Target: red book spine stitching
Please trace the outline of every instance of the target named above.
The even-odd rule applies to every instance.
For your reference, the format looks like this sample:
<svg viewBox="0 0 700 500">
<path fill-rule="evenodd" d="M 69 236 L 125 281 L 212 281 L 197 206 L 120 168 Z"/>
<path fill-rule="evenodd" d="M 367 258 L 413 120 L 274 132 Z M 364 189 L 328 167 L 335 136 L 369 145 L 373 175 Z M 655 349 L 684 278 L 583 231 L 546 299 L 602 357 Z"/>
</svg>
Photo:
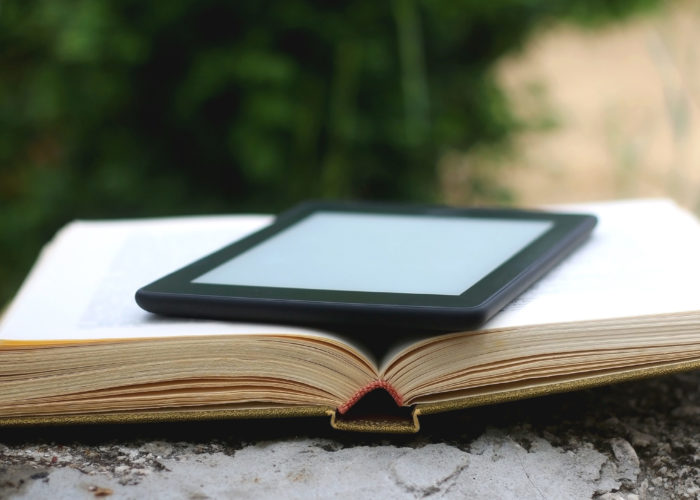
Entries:
<svg viewBox="0 0 700 500">
<path fill-rule="evenodd" d="M 390 394 L 398 406 L 403 406 L 403 399 L 393 386 L 390 385 L 387 381 L 381 380 L 376 381 L 372 382 L 356 392 L 347 402 L 338 408 L 339 414 L 344 414 L 365 395 L 373 390 L 383 388 Z"/>
</svg>

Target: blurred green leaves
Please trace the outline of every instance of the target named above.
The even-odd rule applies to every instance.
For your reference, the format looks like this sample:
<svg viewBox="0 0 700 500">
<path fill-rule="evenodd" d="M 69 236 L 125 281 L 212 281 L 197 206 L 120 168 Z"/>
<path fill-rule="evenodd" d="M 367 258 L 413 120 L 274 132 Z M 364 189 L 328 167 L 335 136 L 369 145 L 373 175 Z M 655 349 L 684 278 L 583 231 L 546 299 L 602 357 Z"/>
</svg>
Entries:
<svg viewBox="0 0 700 500">
<path fill-rule="evenodd" d="M 654 0 L 503 0 L 496 2 L 469 0 L 395 0 L 380 2 L 321 1 L 245 2 L 174 0 L 167 2 L 138 2 L 134 0 L 0 0 L 0 263 L 0 302 L 9 297 L 42 245 L 57 228 L 73 218 L 138 216 L 247 210 L 276 211 L 310 196 L 426 200 L 436 198 L 435 164 L 441 152 L 504 140 L 517 125 L 489 71 L 498 57 L 519 46 L 534 28 L 553 19 L 572 18 L 591 24 L 621 16 Z"/>
</svg>

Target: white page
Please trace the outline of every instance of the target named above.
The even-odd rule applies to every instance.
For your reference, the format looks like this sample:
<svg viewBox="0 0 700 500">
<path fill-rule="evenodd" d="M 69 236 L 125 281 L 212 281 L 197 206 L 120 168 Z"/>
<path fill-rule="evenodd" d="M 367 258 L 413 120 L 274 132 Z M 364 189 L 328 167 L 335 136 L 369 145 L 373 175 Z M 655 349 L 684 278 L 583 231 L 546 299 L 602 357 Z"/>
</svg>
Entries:
<svg viewBox="0 0 700 500">
<path fill-rule="evenodd" d="M 588 242 L 491 320 L 484 328 L 498 328 L 538 324 L 660 314 L 700 310 L 700 225 L 695 217 L 668 200 L 629 200 L 554 207 L 559 210 L 591 213 L 599 216 L 599 222 Z"/>
<path fill-rule="evenodd" d="M 0 340 L 81 340 L 175 336 L 269 333 L 319 335 L 328 338 L 336 338 L 313 330 L 281 326 L 159 317 L 144 311 L 135 303 L 134 294 L 137 289 L 267 224 L 273 219 L 269 216 L 215 216 L 113 221 L 76 221 L 63 228 L 46 248 L 5 315 L 0 326 Z"/>
</svg>

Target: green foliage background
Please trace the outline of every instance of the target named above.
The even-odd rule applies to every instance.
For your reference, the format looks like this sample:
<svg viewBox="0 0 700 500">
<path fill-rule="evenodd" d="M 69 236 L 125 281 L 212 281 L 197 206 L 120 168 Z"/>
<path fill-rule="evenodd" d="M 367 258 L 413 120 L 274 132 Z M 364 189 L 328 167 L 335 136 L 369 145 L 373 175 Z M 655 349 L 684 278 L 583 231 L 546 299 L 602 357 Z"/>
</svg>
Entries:
<svg viewBox="0 0 700 500">
<path fill-rule="evenodd" d="M 251 210 L 273 212 L 309 197 L 336 197 L 426 200 L 437 199 L 435 165 L 442 151 L 501 141 L 518 125 L 488 71 L 499 56 L 520 46 L 532 29 L 562 17 L 591 24 L 618 18 L 655 0 L 403 0 L 363 2 L 171 0 L 163 3 L 126 0 L 0 0 L 0 304 L 10 297 L 42 246 L 60 226 L 74 218 L 116 217 Z"/>
</svg>

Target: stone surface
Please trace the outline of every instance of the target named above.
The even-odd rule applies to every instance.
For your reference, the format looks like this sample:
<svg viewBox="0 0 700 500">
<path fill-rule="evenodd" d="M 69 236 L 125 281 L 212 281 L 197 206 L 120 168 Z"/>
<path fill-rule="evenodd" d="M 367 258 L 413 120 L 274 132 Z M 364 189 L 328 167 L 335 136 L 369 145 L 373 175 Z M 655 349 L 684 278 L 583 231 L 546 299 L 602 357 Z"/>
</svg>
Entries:
<svg viewBox="0 0 700 500">
<path fill-rule="evenodd" d="M 421 434 L 410 436 L 359 435 L 332 431 L 325 420 L 241 421 L 181 424 L 0 429 L 0 498 L 169 498 L 189 500 L 211 498 L 354 498 L 358 496 L 380 496 L 384 498 L 595 498 L 601 500 L 700 498 L 700 373 L 692 373 L 423 418 Z"/>
</svg>

